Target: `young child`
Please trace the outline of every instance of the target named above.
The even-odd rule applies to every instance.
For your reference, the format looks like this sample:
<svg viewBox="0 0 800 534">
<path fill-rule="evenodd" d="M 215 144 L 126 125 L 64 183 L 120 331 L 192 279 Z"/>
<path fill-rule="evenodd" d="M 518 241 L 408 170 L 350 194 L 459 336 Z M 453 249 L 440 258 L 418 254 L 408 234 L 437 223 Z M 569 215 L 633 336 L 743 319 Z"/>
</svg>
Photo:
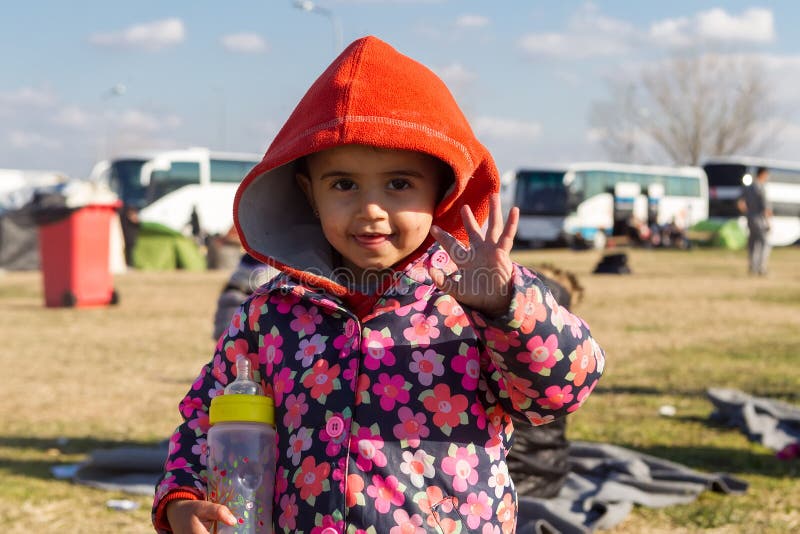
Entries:
<svg viewBox="0 0 800 534">
<path fill-rule="evenodd" d="M 433 72 L 373 36 L 354 41 L 314 82 L 258 164 L 244 179 L 235 197 L 235 223 L 245 249 L 254 257 L 283 271 L 245 301 L 218 343 L 213 359 L 205 366 L 179 407 L 184 420 L 172 437 L 163 477 L 156 489 L 153 520 L 158 531 L 201 532 L 215 521 L 233 524 L 236 520 L 226 508 L 205 501 L 208 406 L 234 376 L 237 356 L 246 355 L 267 394 L 274 398 L 278 451 L 273 522 L 277 531 L 309 534 L 431 532 L 514 532 L 517 497 L 504 460 L 513 435 L 512 416 L 539 426 L 578 409 L 595 386 L 604 366 L 604 356 L 584 322 L 559 306 L 534 273 L 509 259 L 519 211 L 512 209 L 504 225 L 498 196 L 499 176 L 490 154 L 477 140 L 446 86 Z"/>
</svg>

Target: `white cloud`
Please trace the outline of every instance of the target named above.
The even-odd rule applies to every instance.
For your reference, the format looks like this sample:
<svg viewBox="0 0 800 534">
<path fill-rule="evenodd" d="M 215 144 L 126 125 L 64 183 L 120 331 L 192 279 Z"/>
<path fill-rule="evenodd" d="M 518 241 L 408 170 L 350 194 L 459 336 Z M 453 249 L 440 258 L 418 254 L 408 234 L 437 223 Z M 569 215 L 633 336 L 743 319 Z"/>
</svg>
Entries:
<svg viewBox="0 0 800 534">
<path fill-rule="evenodd" d="M 471 82 L 477 78 L 477 75 L 473 72 L 468 70 L 461 63 L 454 63 L 446 66 L 432 69 L 447 85 L 453 87 L 458 86 L 462 86 Z"/>
<path fill-rule="evenodd" d="M 266 42 L 260 35 L 253 33 L 237 33 L 223 36 L 220 40 L 223 47 L 230 52 L 245 53 L 261 53 L 267 51 L 268 47 Z"/>
<path fill-rule="evenodd" d="M 44 108 L 49 107 L 55 104 L 57 100 L 56 95 L 50 89 L 40 89 L 27 87 L 23 87 L 10 92 L 0 92 L 0 106 L 8 106 L 29 107 Z"/>
<path fill-rule="evenodd" d="M 11 130 L 7 136 L 7 141 L 11 147 L 19 150 L 36 149 L 56 150 L 62 147 L 61 141 L 44 136 L 36 132 L 31 132 L 19 130 Z"/>
<path fill-rule="evenodd" d="M 54 123 L 71 128 L 77 129 L 81 129 L 85 128 L 91 124 L 94 118 L 88 113 L 76 106 L 68 106 L 58 111 L 52 119 Z"/>
<path fill-rule="evenodd" d="M 629 51 L 640 36 L 635 27 L 624 21 L 602 15 L 594 4 L 586 2 L 569 21 L 565 32 L 530 33 L 522 36 L 518 42 L 519 47 L 528 55 L 565 59 L 582 59 L 605 56 L 620 55 Z"/>
<path fill-rule="evenodd" d="M 508 119 L 496 117 L 482 116 L 476 118 L 472 124 L 475 131 L 478 137 L 483 137 L 507 140 L 518 142 L 531 142 L 536 140 L 540 137 L 542 129 L 541 124 L 536 122 L 527 122 L 514 119 Z"/>
<path fill-rule="evenodd" d="M 692 17 L 683 17 L 661 20 L 652 24 L 649 31 L 650 36 L 656 44 L 675 47 L 685 47 L 694 46 L 706 42 L 760 44 L 769 43 L 775 40 L 774 16 L 771 10 L 760 8 L 747 9 L 739 15 L 733 15 L 720 8 L 714 8 L 707 11 L 700 12 Z"/>
<path fill-rule="evenodd" d="M 120 113 L 114 112 L 107 112 L 104 121 L 108 123 L 110 128 L 121 131 L 126 131 L 146 133 L 159 133 L 166 129 L 174 129 L 178 127 L 183 123 L 179 116 L 173 114 L 167 115 L 157 115 L 139 110 L 133 109 L 129 109 Z"/>
<path fill-rule="evenodd" d="M 458 17 L 456 21 L 456 26 L 462 28 L 477 28 L 484 27 L 488 25 L 490 21 L 487 17 L 479 15 L 465 14 Z"/>
<path fill-rule="evenodd" d="M 144 24 L 131 26 L 123 30 L 113 32 L 97 33 L 89 36 L 89 43 L 100 46 L 139 48 L 152 51 L 179 44 L 184 41 L 186 34 L 185 26 L 179 18 L 169 18 Z"/>
</svg>

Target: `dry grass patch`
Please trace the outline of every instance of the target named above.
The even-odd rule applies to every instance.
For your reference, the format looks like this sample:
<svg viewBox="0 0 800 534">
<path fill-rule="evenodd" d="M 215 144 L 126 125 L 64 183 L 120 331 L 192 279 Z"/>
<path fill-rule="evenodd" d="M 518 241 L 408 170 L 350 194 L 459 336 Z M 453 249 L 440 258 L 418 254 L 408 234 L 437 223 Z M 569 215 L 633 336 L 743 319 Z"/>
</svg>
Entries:
<svg viewBox="0 0 800 534">
<path fill-rule="evenodd" d="M 746 479 L 752 486 L 745 496 L 723 496 L 707 493 L 694 503 L 657 510 L 637 508 L 615 533 L 699 532 L 790 532 L 800 530 L 800 492 L 797 463 L 781 463 L 769 450 L 748 441 L 739 431 L 709 424 L 711 406 L 703 394 L 708 387 L 728 387 L 800 403 L 800 290 L 799 249 L 774 250 L 769 278 L 747 278 L 745 253 L 709 250 L 679 251 L 629 251 L 631 276 L 591 275 L 600 254 L 562 250 L 517 251 L 514 258 L 525 264 L 549 263 L 575 271 L 586 288 L 585 299 L 575 310 L 586 319 L 608 355 L 607 373 L 591 400 L 570 420 L 570 438 L 602 441 L 634 448 L 706 471 L 726 471 Z M 167 437 L 178 422 L 177 404 L 212 351 L 212 316 L 217 296 L 228 275 L 224 272 L 132 272 L 115 278 L 121 301 L 118 306 L 90 309 L 44 309 L 39 273 L 0 273 L 0 335 L 4 341 L 0 361 L 6 377 L 0 413 L 0 474 L 5 482 L 0 489 L 0 520 L 6 532 L 149 532 L 149 498 L 133 497 L 142 507 L 130 514 L 106 509 L 107 499 L 131 497 L 56 481 L 50 474 L 51 466 L 79 461 L 96 448 L 155 443 Z M 658 407 L 670 403 L 678 408 L 675 418 L 658 417 Z"/>
</svg>

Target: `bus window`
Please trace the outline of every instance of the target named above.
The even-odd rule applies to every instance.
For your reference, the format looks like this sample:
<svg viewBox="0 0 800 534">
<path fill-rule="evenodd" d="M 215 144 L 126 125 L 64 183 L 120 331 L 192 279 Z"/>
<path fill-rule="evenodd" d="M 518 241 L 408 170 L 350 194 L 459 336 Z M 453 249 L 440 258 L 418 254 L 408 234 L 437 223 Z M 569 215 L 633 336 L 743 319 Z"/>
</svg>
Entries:
<svg viewBox="0 0 800 534">
<path fill-rule="evenodd" d="M 516 205 L 520 208 L 520 212 L 524 214 L 553 215 L 566 215 L 567 203 L 566 189 L 563 182 L 564 172 L 528 172 L 522 171 L 517 175 Z"/>
<path fill-rule="evenodd" d="M 257 162 L 251 161 L 211 159 L 210 164 L 210 174 L 212 183 L 239 183 L 254 166 Z"/>
<path fill-rule="evenodd" d="M 172 162 L 168 171 L 159 170 L 152 173 L 147 193 L 149 204 L 168 194 L 184 186 L 196 184 L 200 184 L 200 164 L 197 162 Z"/>
</svg>

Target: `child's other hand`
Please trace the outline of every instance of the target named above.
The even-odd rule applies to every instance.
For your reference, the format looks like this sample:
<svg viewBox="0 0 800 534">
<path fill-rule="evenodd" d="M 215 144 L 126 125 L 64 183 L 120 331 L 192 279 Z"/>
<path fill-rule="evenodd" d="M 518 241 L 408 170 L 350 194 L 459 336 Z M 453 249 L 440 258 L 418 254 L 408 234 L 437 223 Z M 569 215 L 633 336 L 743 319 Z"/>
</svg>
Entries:
<svg viewBox="0 0 800 534">
<path fill-rule="evenodd" d="M 510 258 L 510 254 L 519 219 L 519 209 L 512 207 L 505 225 L 503 222 L 499 194 L 493 194 L 491 200 L 490 210 L 486 232 L 482 231 L 469 207 L 465 205 L 460 212 L 469 238 L 470 245 L 467 249 L 449 233 L 436 226 L 431 227 L 431 234 L 444 248 L 458 267 L 457 272 L 448 277 L 442 270 L 430 267 L 429 272 L 434 282 L 439 288 L 452 296 L 461 304 L 495 317 L 503 314 L 511 304 L 511 290 L 510 285 L 513 274 L 513 264 Z"/>
<path fill-rule="evenodd" d="M 168 521 L 175 534 L 208 534 L 211 526 L 216 520 L 232 526 L 236 524 L 236 519 L 227 507 L 206 501 L 200 500 L 182 500 L 178 499 L 167 504 L 166 512 Z"/>
</svg>

